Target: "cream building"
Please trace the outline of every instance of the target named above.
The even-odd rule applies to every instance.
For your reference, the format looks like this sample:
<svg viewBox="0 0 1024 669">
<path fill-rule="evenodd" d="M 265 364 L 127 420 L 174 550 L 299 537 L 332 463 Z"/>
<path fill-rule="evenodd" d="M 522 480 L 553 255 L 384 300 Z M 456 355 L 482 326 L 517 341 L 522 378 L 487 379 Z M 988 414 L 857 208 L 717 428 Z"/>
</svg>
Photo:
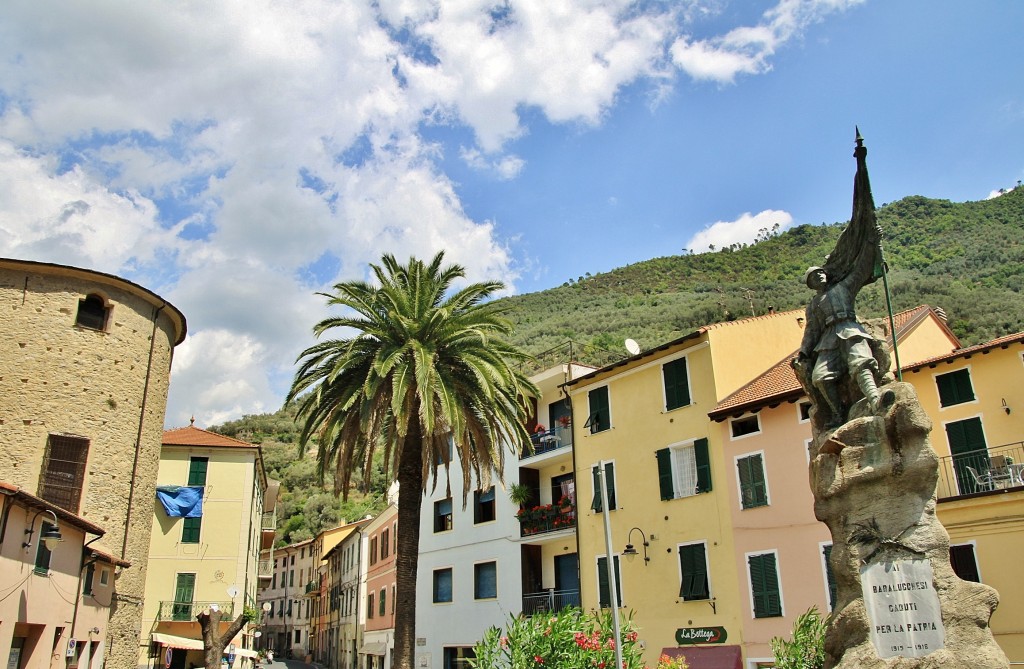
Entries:
<svg viewBox="0 0 1024 669">
<path fill-rule="evenodd" d="M 29 623 L 21 610 L 0 619 L 0 657 L 10 659 L 14 642 L 23 645 L 13 669 L 48 666 L 54 649 L 66 648 L 70 634 L 101 656 L 109 669 L 131 669 L 137 661 L 152 516 L 152 491 L 155 485 L 173 348 L 185 338 L 186 326 L 182 312 L 148 289 L 116 276 L 58 264 L 0 259 L 0 408 L 0 462 L 5 462 L 3 481 L 79 519 L 74 521 L 55 512 L 62 532 L 87 528 L 89 546 L 109 556 L 107 576 L 109 622 L 100 634 L 70 629 L 60 608 L 36 610 L 39 617 Z M 77 580 L 90 555 L 61 556 L 80 540 L 76 538 L 60 545 L 53 558 Z M 27 633 L 16 642 L 14 629 Z M 51 660 L 64 667 L 64 656 Z M 64 593 L 74 599 L 75 587 Z"/>
<path fill-rule="evenodd" d="M 195 615 L 216 606 L 224 613 L 222 631 L 247 608 L 256 610 L 259 556 L 266 536 L 273 537 L 273 528 L 263 528 L 264 500 L 268 485 L 259 446 L 190 426 L 164 432 L 155 499 L 150 500 L 153 525 L 143 619 L 143 636 L 138 659 L 139 667 L 161 668 L 182 669 L 204 665 L 202 634 Z M 253 667 L 256 624 L 248 624 L 233 641 L 227 657 L 241 667 Z"/>
</svg>

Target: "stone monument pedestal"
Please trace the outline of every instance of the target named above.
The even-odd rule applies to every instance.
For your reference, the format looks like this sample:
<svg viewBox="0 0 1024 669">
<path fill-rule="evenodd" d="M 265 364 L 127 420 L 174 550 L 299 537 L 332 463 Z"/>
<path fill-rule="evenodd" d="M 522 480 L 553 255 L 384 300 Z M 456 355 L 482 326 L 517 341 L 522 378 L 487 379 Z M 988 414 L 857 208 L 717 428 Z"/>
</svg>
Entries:
<svg viewBox="0 0 1024 669">
<path fill-rule="evenodd" d="M 1009 668 L 1009 660 L 995 642 L 988 623 L 998 603 L 998 593 L 987 585 L 964 581 L 953 572 L 949 557 L 949 537 L 936 515 L 936 490 L 938 459 L 928 441 L 931 423 L 909 384 L 892 382 L 883 387 L 879 406 L 873 413 L 864 399 L 852 406 L 846 424 L 828 431 L 815 419 L 809 474 L 817 518 L 828 526 L 833 540 L 830 562 L 837 586 L 837 601 L 825 638 L 826 668 L 986 669 Z"/>
</svg>

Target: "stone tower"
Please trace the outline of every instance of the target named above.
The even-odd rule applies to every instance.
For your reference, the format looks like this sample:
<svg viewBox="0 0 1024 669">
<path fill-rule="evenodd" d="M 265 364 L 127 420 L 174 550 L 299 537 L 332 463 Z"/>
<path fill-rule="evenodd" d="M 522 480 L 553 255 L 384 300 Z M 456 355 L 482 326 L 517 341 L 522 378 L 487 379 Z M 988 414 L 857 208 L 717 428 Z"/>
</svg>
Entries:
<svg viewBox="0 0 1024 669">
<path fill-rule="evenodd" d="M 57 264 L 0 259 L 0 460 L 4 479 L 106 529 L 103 544 L 112 554 L 132 564 L 117 571 L 104 662 L 107 669 L 130 669 L 136 666 L 154 494 L 173 350 L 184 338 L 187 324 L 181 312 L 150 290 L 116 276 Z"/>
</svg>

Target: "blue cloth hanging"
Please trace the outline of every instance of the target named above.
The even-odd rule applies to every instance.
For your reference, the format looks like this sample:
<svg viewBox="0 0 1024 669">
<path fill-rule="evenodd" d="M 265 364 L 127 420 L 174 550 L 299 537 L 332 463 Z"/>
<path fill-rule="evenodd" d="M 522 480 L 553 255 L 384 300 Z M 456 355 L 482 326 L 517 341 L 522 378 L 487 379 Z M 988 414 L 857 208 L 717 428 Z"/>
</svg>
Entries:
<svg viewBox="0 0 1024 669">
<path fill-rule="evenodd" d="M 202 503 L 204 491 L 204 486 L 157 486 L 156 491 L 156 496 L 169 517 L 176 517 L 195 518 L 202 517 Z"/>
</svg>

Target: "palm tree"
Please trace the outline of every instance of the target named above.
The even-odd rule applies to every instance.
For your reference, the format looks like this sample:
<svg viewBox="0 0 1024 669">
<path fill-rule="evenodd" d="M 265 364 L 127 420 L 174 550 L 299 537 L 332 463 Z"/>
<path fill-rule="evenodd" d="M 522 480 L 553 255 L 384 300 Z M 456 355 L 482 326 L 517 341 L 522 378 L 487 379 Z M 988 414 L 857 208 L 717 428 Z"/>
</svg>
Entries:
<svg viewBox="0 0 1024 669">
<path fill-rule="evenodd" d="M 298 416 L 303 425 L 300 441 L 300 454 L 315 437 L 320 477 L 333 466 L 335 493 L 347 496 L 354 468 L 361 468 L 364 486 L 370 482 L 374 452 L 382 448 L 385 473 L 399 482 L 396 576 L 397 587 L 394 668 L 413 669 L 416 593 L 421 501 L 429 477 L 437 484 L 438 465 L 447 465 L 453 451 L 461 464 L 464 506 L 474 477 L 481 488 L 489 486 L 492 472 L 502 475 L 505 445 L 519 446 L 529 441 L 524 422 L 530 409 L 524 394 L 538 395 L 534 386 L 516 366 L 528 356 L 505 341 L 512 325 L 503 317 L 504 308 L 486 300 L 504 286 L 499 282 L 474 283 L 446 297 L 453 282 L 466 274 L 458 264 L 442 267 L 443 253 L 438 253 L 428 265 L 412 257 L 403 267 L 388 253 L 379 265 L 370 264 L 379 286 L 357 281 L 336 284 L 327 304 L 346 308 L 344 314 L 324 320 L 314 327 L 316 337 L 340 331 L 344 338 L 324 340 L 303 351 L 287 401 L 298 398 Z"/>
</svg>

